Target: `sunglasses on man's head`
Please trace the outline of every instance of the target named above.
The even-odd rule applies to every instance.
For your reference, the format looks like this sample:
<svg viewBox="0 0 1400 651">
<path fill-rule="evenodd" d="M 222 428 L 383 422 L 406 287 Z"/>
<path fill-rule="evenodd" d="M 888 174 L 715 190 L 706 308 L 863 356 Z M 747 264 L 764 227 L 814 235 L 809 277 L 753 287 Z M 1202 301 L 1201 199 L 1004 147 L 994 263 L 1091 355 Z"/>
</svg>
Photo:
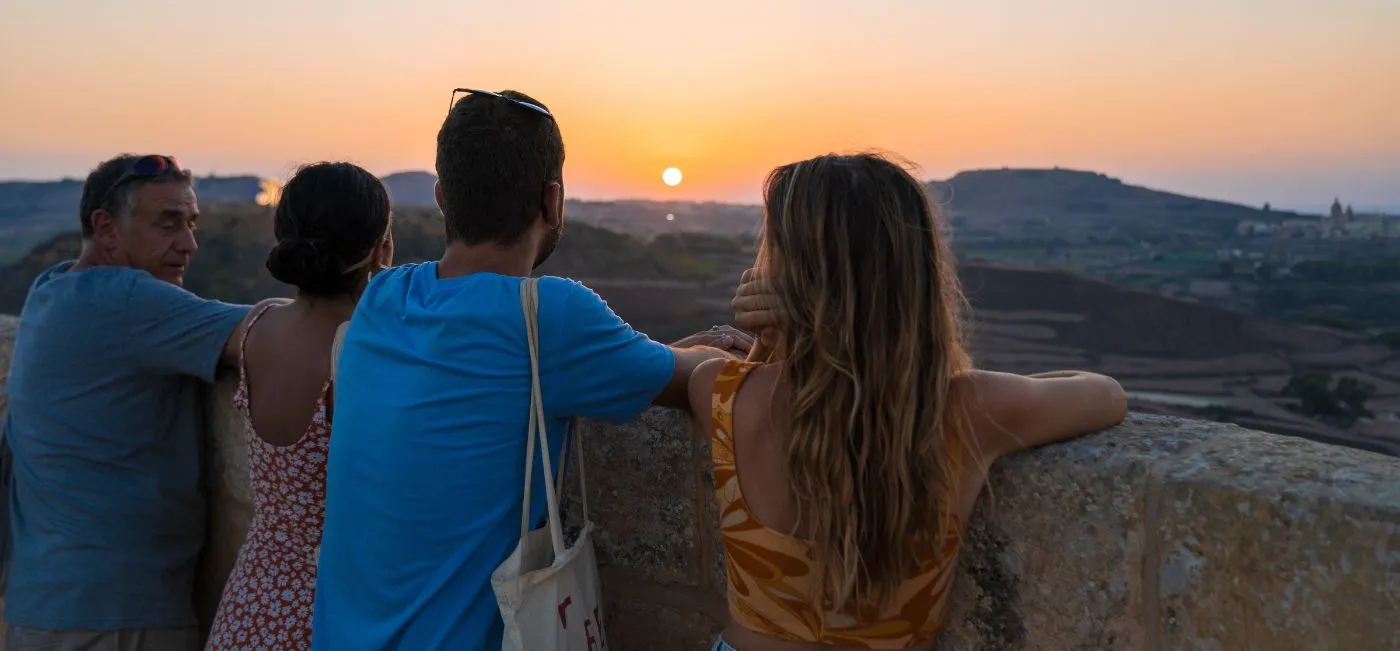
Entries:
<svg viewBox="0 0 1400 651">
<path fill-rule="evenodd" d="M 457 93 L 463 93 L 467 95 L 476 94 L 486 95 L 504 100 L 525 108 L 532 110 L 552 119 L 554 116 L 545 108 L 539 105 L 510 97 L 496 92 L 484 90 L 467 88 L 458 88 L 453 91 L 451 100 L 449 106 L 449 113 L 457 101 Z"/>
<path fill-rule="evenodd" d="M 181 173 L 185 172 L 177 159 L 171 156 L 151 154 L 134 159 L 128 163 L 126 171 L 107 189 L 98 205 L 103 207 L 112 193 L 120 186 L 135 179 L 160 177 L 170 171 Z"/>
</svg>

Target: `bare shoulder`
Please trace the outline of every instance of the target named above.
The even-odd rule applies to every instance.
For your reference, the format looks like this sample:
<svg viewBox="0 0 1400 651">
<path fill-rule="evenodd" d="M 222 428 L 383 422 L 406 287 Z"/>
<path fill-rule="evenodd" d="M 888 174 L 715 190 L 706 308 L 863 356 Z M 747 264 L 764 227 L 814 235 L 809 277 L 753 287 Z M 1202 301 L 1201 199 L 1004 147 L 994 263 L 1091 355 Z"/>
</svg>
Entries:
<svg viewBox="0 0 1400 651">
<path fill-rule="evenodd" d="M 241 340 L 247 333 L 254 319 L 267 316 L 276 310 L 274 308 L 286 305 L 291 303 L 292 299 L 278 297 L 264 299 L 256 303 L 247 311 L 235 332 L 236 336 L 230 340 Z"/>
<path fill-rule="evenodd" d="M 1030 378 L 1014 374 L 982 370 L 976 370 L 955 378 L 953 385 L 953 393 L 970 415 L 978 414 L 991 417 L 1004 416 L 1002 412 L 1010 410 L 1021 401 L 1025 381 Z"/>
<path fill-rule="evenodd" d="M 708 415 L 714 385 L 717 378 L 727 361 L 723 358 L 713 358 L 700 363 L 691 374 L 687 386 L 691 412 L 698 415 Z"/>
<path fill-rule="evenodd" d="M 293 302 L 293 299 L 282 297 L 270 297 L 262 300 L 255 304 L 251 312 L 255 313 L 263 309 L 273 306 L 280 306 L 287 305 Z"/>
<path fill-rule="evenodd" d="M 291 303 L 293 299 L 277 297 L 264 299 L 252 305 L 244 316 L 243 323 L 246 324 L 261 313 L 272 308 L 286 305 Z"/>
</svg>

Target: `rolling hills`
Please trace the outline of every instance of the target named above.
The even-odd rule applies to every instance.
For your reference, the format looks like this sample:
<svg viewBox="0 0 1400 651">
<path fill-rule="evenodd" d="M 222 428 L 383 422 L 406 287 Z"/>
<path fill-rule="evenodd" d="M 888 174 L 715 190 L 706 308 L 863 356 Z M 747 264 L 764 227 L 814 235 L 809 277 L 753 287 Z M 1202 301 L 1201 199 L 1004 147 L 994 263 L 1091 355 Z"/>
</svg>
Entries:
<svg viewBox="0 0 1400 651">
<path fill-rule="evenodd" d="M 1035 236 L 1050 232 L 1073 241 L 1093 237 L 1181 237 L 1196 233 L 1217 237 L 1232 231 L 1239 220 L 1276 221 L 1298 215 L 1181 195 L 1131 185 L 1099 173 L 1058 169 L 1001 169 L 962 172 L 947 180 L 929 182 L 933 194 L 947 208 L 962 238 Z M 664 233 L 703 232 L 754 237 L 762 223 L 760 206 L 709 202 L 673 202 L 644 200 L 592 201 L 570 199 L 566 213 L 574 220 L 649 238 Z M 66 180 L 47 182 L 0 182 L 0 258 L 0 262 L 13 260 L 36 243 L 75 227 L 82 181 Z M 198 177 L 196 185 L 202 204 L 252 202 L 259 190 L 259 178 L 254 176 Z M 383 177 L 397 206 L 432 207 L 435 176 L 427 172 L 399 172 Z"/>
<path fill-rule="evenodd" d="M 1133 392 L 1134 409 L 1228 419 L 1262 429 L 1400 453 L 1400 437 L 1386 415 L 1400 413 L 1400 353 L 1366 336 L 1322 328 L 1286 325 L 1203 304 L 1119 287 L 1059 271 L 1016 268 L 976 262 L 960 264 L 960 275 L 975 315 L 973 348 L 980 367 L 1022 373 L 1077 367 L 1111 373 Z M 670 340 L 730 319 L 729 302 L 739 272 L 753 262 L 753 237 L 698 233 L 665 233 L 643 238 L 575 222 L 570 223 L 559 248 L 540 272 L 577 278 L 595 288 L 629 323 L 661 340 Z M 199 251 L 188 275 L 187 287 L 202 295 L 243 303 L 289 292 L 262 268 L 270 244 L 270 210 L 244 203 L 204 205 Z M 1292 375 L 1310 370 L 1357 377 L 1378 387 L 1371 405 L 1378 419 L 1343 431 L 1290 411 L 1279 391 Z M 76 254 L 81 242 L 71 232 L 46 241 L 0 272 L 0 313 L 17 313 L 32 277 L 53 262 Z M 436 258 L 442 251 L 442 219 L 431 209 L 400 207 L 394 233 L 399 263 Z"/>
</svg>

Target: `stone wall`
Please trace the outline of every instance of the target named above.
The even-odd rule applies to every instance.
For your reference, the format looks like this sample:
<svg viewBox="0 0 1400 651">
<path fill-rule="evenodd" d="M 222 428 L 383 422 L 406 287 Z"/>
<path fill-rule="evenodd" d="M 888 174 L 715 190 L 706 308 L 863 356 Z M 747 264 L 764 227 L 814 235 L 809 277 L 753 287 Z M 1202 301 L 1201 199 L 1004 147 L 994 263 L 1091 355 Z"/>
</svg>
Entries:
<svg viewBox="0 0 1400 651">
<path fill-rule="evenodd" d="M 949 621 L 938 648 L 950 650 L 1245 649 L 1400 649 L 1400 459 L 1206 422 L 1136 415 L 1115 429 L 999 461 L 968 533 Z M 707 649 L 725 614 L 723 562 L 716 529 L 706 440 L 693 434 L 680 413 L 656 409 L 620 428 L 588 423 L 585 432 L 592 506 L 613 649 Z M 212 612 L 222 576 L 227 574 L 251 514 L 246 459 L 230 400 L 233 386 L 226 379 L 210 391 L 209 410 L 214 514 L 200 597 L 205 612 Z M 0 318 L 0 368 L 8 368 L 7 322 Z"/>
<path fill-rule="evenodd" d="M 971 526 L 940 650 L 1234 649 L 1400 649 L 1400 459 L 1206 422 L 1137 415 L 1113 430 L 999 461 Z M 612 642 L 619 649 L 705 648 L 725 612 L 723 563 L 717 536 L 706 440 L 693 434 L 679 413 L 656 409 L 624 427 L 589 426 L 585 444 L 590 472 L 590 505 L 600 531 Z"/>
<path fill-rule="evenodd" d="M 10 364 L 13 354 L 13 348 L 18 320 L 15 316 L 0 314 L 0 428 L 3 428 L 4 416 L 8 407 L 8 379 Z M 3 646 L 3 638 L 6 627 L 3 618 L 4 593 L 0 590 L 0 647 Z M 0 514 L 9 514 L 8 505 L 0 509 Z M 8 531 L 8 524 L 0 525 L 4 527 L 1 531 Z"/>
</svg>

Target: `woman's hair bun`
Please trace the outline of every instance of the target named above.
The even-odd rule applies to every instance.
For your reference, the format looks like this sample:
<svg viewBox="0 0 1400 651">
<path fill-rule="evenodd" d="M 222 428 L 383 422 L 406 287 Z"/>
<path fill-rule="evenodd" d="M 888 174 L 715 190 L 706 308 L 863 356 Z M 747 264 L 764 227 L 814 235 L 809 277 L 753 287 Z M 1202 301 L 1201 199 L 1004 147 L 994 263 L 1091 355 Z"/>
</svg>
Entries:
<svg viewBox="0 0 1400 651">
<path fill-rule="evenodd" d="M 301 168 L 282 189 L 273 220 L 273 233 L 277 243 L 268 254 L 266 266 L 274 278 L 303 292 L 318 296 L 352 296 L 364 287 L 368 270 L 358 271 L 352 267 L 374 254 L 390 225 L 391 204 L 387 191 L 381 181 L 364 169 L 349 163 L 318 163 Z"/>
<path fill-rule="evenodd" d="M 344 264 L 328 241 L 294 237 L 279 242 L 270 250 L 266 263 L 267 269 L 277 281 L 314 292 L 318 289 L 333 288 L 340 284 L 345 273 Z"/>
</svg>

